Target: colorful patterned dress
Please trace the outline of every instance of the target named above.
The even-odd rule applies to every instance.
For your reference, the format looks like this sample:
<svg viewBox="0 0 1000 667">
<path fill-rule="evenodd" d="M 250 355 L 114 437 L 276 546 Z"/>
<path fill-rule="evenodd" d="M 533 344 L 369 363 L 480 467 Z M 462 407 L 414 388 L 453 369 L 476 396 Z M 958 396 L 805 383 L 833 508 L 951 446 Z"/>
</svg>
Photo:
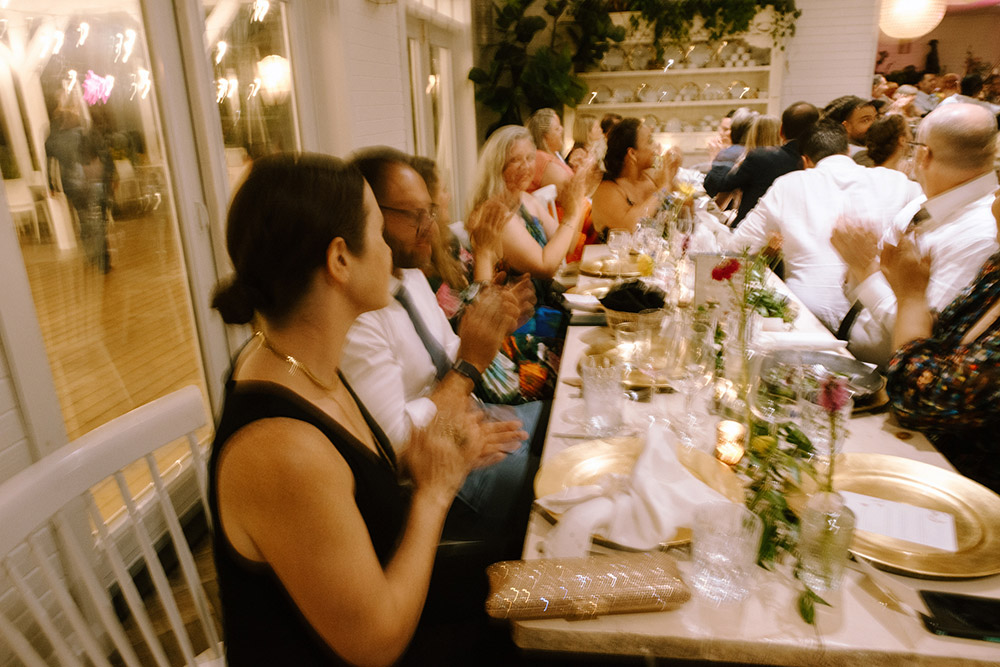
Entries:
<svg viewBox="0 0 1000 667">
<path fill-rule="evenodd" d="M 1000 317 L 978 338 L 967 345 L 960 344 L 964 335 L 1000 297 L 1000 252 L 987 260 L 976 279 L 941 313 L 934 326 L 931 337 L 910 342 L 895 353 L 889 364 L 887 389 L 900 424 L 923 431 L 961 473 L 1000 493 L 1000 465 L 996 462 L 1000 451 L 1000 332 Z"/>
</svg>

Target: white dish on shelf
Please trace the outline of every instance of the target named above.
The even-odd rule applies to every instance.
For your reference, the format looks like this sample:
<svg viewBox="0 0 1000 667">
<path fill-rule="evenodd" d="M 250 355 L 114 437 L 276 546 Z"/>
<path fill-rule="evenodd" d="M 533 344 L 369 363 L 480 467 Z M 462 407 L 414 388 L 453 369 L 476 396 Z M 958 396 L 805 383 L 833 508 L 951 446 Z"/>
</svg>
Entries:
<svg viewBox="0 0 1000 667">
<path fill-rule="evenodd" d="M 689 101 L 698 100 L 701 90 L 700 86 L 696 83 L 692 82 L 686 82 L 680 89 L 678 95 L 678 101 Z"/>
<path fill-rule="evenodd" d="M 605 104 L 612 101 L 612 91 L 607 85 L 598 85 L 593 91 L 593 103 Z"/>
<path fill-rule="evenodd" d="M 741 39 L 733 39 L 723 43 L 717 55 L 722 62 L 733 62 L 737 59 L 733 57 L 739 55 L 739 49 L 743 48 L 745 53 L 746 47 L 746 43 Z"/>
<path fill-rule="evenodd" d="M 660 127 L 660 120 L 655 114 L 649 114 L 644 117 L 643 121 L 646 126 L 650 128 L 650 130 L 654 132 L 658 132 Z"/>
<path fill-rule="evenodd" d="M 685 54 L 682 49 L 675 45 L 669 45 L 665 47 L 663 57 L 663 71 L 680 69 L 683 62 Z"/>
<path fill-rule="evenodd" d="M 635 92 L 634 97 L 638 102 L 647 103 L 653 103 L 657 102 L 657 88 L 644 82 L 642 82 L 637 85 Z"/>
<path fill-rule="evenodd" d="M 678 97 L 678 91 L 676 87 L 668 83 L 664 83 L 656 88 L 656 92 L 655 101 L 661 103 L 673 101 Z"/>
<path fill-rule="evenodd" d="M 687 55 L 687 62 L 692 66 L 698 68 L 705 67 L 712 59 L 714 55 L 714 51 L 710 45 L 706 42 L 699 42 L 692 45 Z"/>
<path fill-rule="evenodd" d="M 652 69 L 655 65 L 655 51 L 651 46 L 644 44 L 640 44 L 631 49 L 628 56 L 629 69 L 638 71 Z"/>
<path fill-rule="evenodd" d="M 729 88 L 722 84 L 717 82 L 710 82 L 705 85 L 701 93 L 701 99 L 706 100 L 719 100 L 726 99 L 729 94 Z"/>
<path fill-rule="evenodd" d="M 601 69 L 605 71 L 620 71 L 626 66 L 626 57 L 624 51 L 620 48 L 616 46 L 611 46 L 604 56 L 601 62 Z"/>
<path fill-rule="evenodd" d="M 682 131 L 682 124 L 680 120 L 676 117 L 672 117 L 667 120 L 664 126 L 666 132 L 671 133 L 678 133 Z"/>
<path fill-rule="evenodd" d="M 739 80 L 734 80 L 729 84 L 728 91 L 728 99 L 752 99 L 754 96 L 753 89 L 744 82 Z"/>
<path fill-rule="evenodd" d="M 628 103 L 633 101 L 633 91 L 629 88 L 625 86 L 617 86 L 612 89 L 611 98 L 611 103 Z"/>
</svg>

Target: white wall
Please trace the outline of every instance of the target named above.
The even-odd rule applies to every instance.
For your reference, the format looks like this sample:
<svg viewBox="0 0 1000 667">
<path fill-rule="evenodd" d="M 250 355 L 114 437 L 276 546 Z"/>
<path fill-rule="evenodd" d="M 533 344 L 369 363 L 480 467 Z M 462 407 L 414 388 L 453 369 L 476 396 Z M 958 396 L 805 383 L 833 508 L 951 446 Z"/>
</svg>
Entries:
<svg viewBox="0 0 1000 667">
<path fill-rule="evenodd" d="M 879 0 L 797 0 L 797 5 L 803 13 L 796 23 L 796 33 L 786 47 L 786 69 L 782 86 L 781 109 L 799 100 L 810 102 L 821 108 L 834 98 L 848 94 L 870 96 L 878 33 L 877 27 Z"/>
<path fill-rule="evenodd" d="M 917 70 L 923 70 L 929 48 L 928 44 L 931 39 L 937 39 L 939 60 L 943 72 L 952 72 L 964 76 L 966 52 L 971 50 L 972 54 L 991 64 L 1000 64 L 1000 5 L 963 11 L 950 10 L 938 26 L 928 34 L 902 46 L 904 51 L 908 48 L 909 52 L 900 53 L 901 41 L 891 38 L 880 32 L 878 49 L 888 51 L 888 57 L 879 70 L 887 72 L 904 68 L 912 64 Z"/>
<path fill-rule="evenodd" d="M 0 484 L 30 465 L 32 459 L 23 422 L 9 370 L 3 346 L 0 342 Z"/>
<path fill-rule="evenodd" d="M 300 112 L 305 130 L 306 148 L 343 156 L 358 148 L 373 145 L 388 145 L 407 151 L 412 150 L 408 70 L 408 60 L 405 48 L 405 10 L 402 3 L 378 4 L 364 0 L 304 0 L 294 6 L 291 27 L 294 41 L 301 37 L 305 43 L 295 45 L 296 84 L 313 90 L 312 100 L 304 100 Z"/>
</svg>

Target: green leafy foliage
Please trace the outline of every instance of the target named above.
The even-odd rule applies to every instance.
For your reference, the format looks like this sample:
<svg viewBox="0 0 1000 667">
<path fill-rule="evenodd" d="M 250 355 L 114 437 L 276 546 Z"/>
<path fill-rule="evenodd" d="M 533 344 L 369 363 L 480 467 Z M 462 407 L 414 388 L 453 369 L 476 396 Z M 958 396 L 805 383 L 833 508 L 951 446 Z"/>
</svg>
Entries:
<svg viewBox="0 0 1000 667">
<path fill-rule="evenodd" d="M 646 21 L 652 28 L 658 56 L 662 55 L 665 44 L 671 42 L 686 44 L 690 36 L 690 30 L 696 19 L 700 17 L 711 41 L 719 40 L 729 35 L 745 32 L 749 29 L 755 16 L 769 6 L 774 10 L 775 20 L 771 33 L 776 44 L 782 43 L 786 37 L 794 35 L 794 22 L 802 14 L 793 0 L 629 0 L 628 9 L 640 12 L 641 19 Z M 633 24 L 638 25 L 639 19 L 633 17 Z"/>
<path fill-rule="evenodd" d="M 622 41 L 625 36 L 624 28 L 612 25 L 608 14 L 609 0 L 501 0 L 493 4 L 494 26 L 498 39 L 485 47 L 483 61 L 490 63 L 488 67 L 473 67 L 467 77 L 475 84 L 477 100 L 500 116 L 494 127 L 506 124 L 521 124 L 525 115 L 538 108 L 576 106 L 586 95 L 588 86 L 573 72 L 589 67 L 603 57 L 612 41 Z"/>
</svg>

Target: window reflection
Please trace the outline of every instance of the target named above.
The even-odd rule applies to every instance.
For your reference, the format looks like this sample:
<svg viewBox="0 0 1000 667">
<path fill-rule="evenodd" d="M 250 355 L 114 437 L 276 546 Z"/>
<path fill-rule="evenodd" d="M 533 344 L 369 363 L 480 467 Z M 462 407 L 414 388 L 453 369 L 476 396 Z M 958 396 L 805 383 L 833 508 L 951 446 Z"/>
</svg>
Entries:
<svg viewBox="0 0 1000 667">
<path fill-rule="evenodd" d="M 155 102 L 157 84 L 152 75 L 137 0 L 82 4 L 74 0 L 12 0 L 0 3 L 0 119 L 3 127 L 0 166 L 58 398 L 69 437 L 74 439 L 111 419 L 188 384 L 205 385 L 184 262 Z M 4 299 L 27 298 L 6 293 Z"/>
<path fill-rule="evenodd" d="M 285 16 L 285 3 L 260 1 L 218 2 L 206 0 L 206 46 L 214 74 L 214 92 L 220 116 L 231 185 L 235 184 L 250 160 L 262 155 L 299 148 L 294 117 L 294 103 Z"/>
</svg>

